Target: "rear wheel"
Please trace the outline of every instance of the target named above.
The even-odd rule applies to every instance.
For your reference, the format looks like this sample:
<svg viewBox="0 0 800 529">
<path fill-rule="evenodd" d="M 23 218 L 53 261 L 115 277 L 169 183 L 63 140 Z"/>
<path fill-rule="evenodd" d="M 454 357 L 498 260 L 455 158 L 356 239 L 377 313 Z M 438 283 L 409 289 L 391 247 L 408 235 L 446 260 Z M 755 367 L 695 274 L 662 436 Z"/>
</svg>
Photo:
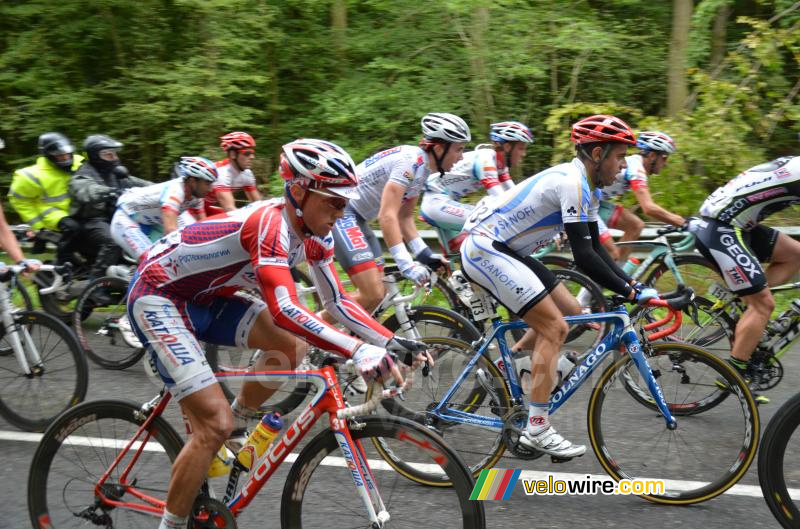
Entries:
<svg viewBox="0 0 800 529">
<path fill-rule="evenodd" d="M 800 529 L 800 511 L 798 507 L 800 500 L 800 476 L 798 472 L 800 457 L 800 435 L 795 435 L 800 424 L 800 394 L 796 394 L 778 409 L 766 428 L 761 443 L 758 462 L 759 479 L 764 498 L 771 512 L 785 529 Z"/>
</svg>

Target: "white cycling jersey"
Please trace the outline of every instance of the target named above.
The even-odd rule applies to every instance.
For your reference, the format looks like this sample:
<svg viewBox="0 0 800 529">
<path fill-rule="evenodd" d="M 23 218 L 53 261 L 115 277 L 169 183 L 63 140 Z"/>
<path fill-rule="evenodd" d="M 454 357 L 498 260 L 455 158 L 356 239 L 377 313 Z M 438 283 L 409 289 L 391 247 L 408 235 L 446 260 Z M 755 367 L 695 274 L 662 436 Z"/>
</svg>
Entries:
<svg viewBox="0 0 800 529">
<path fill-rule="evenodd" d="M 746 170 L 725 185 L 717 189 L 705 200 L 700 209 L 700 214 L 746 230 L 751 229 L 766 217 L 791 205 L 800 203 L 800 157 L 782 157 Z"/>
<path fill-rule="evenodd" d="M 571 162 L 558 165 L 530 177 L 497 197 L 487 197 L 480 201 L 464 226 L 464 230 L 505 244 L 519 255 L 525 256 L 550 243 L 555 235 L 562 231 L 564 223 L 597 221 L 600 189 L 590 190 L 584 165 L 575 157 Z"/>
<path fill-rule="evenodd" d="M 256 190 L 256 179 L 250 168 L 242 171 L 237 170 L 228 158 L 215 163 L 218 173 L 218 179 L 213 185 L 211 191 L 206 195 L 205 200 L 208 205 L 218 205 L 218 200 L 216 194 L 218 191 L 233 192 L 240 190 L 247 192 L 252 192 Z"/>
<path fill-rule="evenodd" d="M 430 173 L 427 162 L 427 155 L 421 148 L 414 146 L 402 145 L 376 153 L 356 166 L 356 172 L 359 180 L 358 187 L 359 197 L 350 201 L 350 207 L 368 222 L 377 218 L 380 208 L 382 194 L 387 182 L 394 182 L 405 188 L 403 199 L 407 200 L 419 197 L 426 179 Z"/>
<path fill-rule="evenodd" d="M 162 210 L 169 210 L 178 215 L 188 210 L 194 214 L 202 212 L 203 200 L 186 194 L 184 181 L 180 178 L 144 187 L 129 188 L 119 198 L 117 202 L 117 208 L 121 210 L 132 220 L 141 225 L 162 225 Z"/>
<path fill-rule="evenodd" d="M 426 180 L 425 189 L 426 193 L 444 194 L 451 198 L 456 200 L 473 193 L 485 190 L 493 195 L 501 193 L 504 189 L 501 183 L 511 179 L 507 168 L 499 169 L 496 151 L 492 148 L 483 148 L 479 146 L 476 150 L 465 153 L 462 159 L 454 165 L 452 169 L 443 175 L 439 172 L 430 175 Z"/>
<path fill-rule="evenodd" d="M 625 193 L 632 189 L 636 189 L 648 186 L 648 178 L 643 163 L 643 158 L 639 153 L 626 157 L 627 167 L 617 174 L 614 183 L 602 189 L 602 199 L 607 200 Z"/>
</svg>

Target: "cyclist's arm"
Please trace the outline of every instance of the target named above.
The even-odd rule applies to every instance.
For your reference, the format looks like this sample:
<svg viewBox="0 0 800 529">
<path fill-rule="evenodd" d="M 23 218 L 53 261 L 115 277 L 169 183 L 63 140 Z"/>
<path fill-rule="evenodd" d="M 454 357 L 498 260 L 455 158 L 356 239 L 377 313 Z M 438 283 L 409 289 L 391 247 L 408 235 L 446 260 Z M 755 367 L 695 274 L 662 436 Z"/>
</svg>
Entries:
<svg viewBox="0 0 800 529">
<path fill-rule="evenodd" d="M 244 192 L 249 202 L 253 202 L 261 200 L 263 198 L 260 192 L 256 186 L 249 187 L 248 186 L 243 188 Z"/>
<path fill-rule="evenodd" d="M 654 202 L 649 191 L 649 187 L 645 186 L 632 187 L 632 190 L 645 215 L 669 224 L 680 227 L 684 224 L 685 219 L 678 215 L 670 212 Z"/>
<path fill-rule="evenodd" d="M 0 245 L 15 264 L 25 259 L 16 237 L 11 230 L 6 220 L 2 206 L 0 206 Z"/>
<path fill-rule="evenodd" d="M 379 323 L 363 308 L 346 294 L 340 282 L 331 257 L 318 262 L 310 262 L 309 270 L 313 281 L 325 309 L 343 325 L 369 343 L 382 347 L 393 337 L 393 333 Z"/>
<path fill-rule="evenodd" d="M 390 248 L 403 243 L 403 234 L 400 224 L 400 211 L 403 206 L 403 198 L 406 188 L 395 182 L 390 181 L 386 185 L 382 193 L 380 209 L 378 215 L 378 220 L 386 245 Z"/>
<path fill-rule="evenodd" d="M 327 350 L 334 350 L 349 359 L 362 342 L 354 337 L 348 336 L 340 332 L 305 307 L 299 302 L 296 291 L 295 284 L 288 266 L 282 259 L 273 258 L 274 264 L 263 264 L 256 268 L 256 275 L 265 301 L 276 324 L 280 327 L 306 340 L 312 344 Z"/>
<path fill-rule="evenodd" d="M 55 229 L 55 225 L 51 226 L 46 226 L 44 221 L 46 216 L 41 214 L 45 213 L 47 206 L 42 200 L 42 188 L 31 179 L 18 170 L 13 177 L 8 196 L 11 205 L 24 223 L 31 224 L 32 228 L 37 229 L 45 227 L 51 229 Z M 60 215 L 56 222 L 60 219 Z"/>
<path fill-rule="evenodd" d="M 167 206 L 161 206 L 161 214 L 163 225 L 165 235 L 177 230 L 178 228 L 178 212 L 172 208 Z"/>
<path fill-rule="evenodd" d="M 418 200 L 418 197 L 414 197 L 405 201 L 402 205 L 398 213 L 398 219 L 403 239 L 408 242 L 415 240 L 420 238 L 415 222 L 414 214 Z"/>
<path fill-rule="evenodd" d="M 494 150 L 490 149 L 479 149 L 477 152 L 477 158 L 472 168 L 474 175 L 484 187 L 489 195 L 494 196 L 501 194 L 505 189 L 499 177 L 498 170 L 496 164 L 496 155 Z"/>
<path fill-rule="evenodd" d="M 632 295 L 633 289 L 619 273 L 625 274 L 616 265 L 612 266 L 613 262 L 599 241 L 599 234 L 596 222 L 572 222 L 563 224 L 571 247 L 576 265 L 593 280 L 602 286 L 627 297 Z"/>
<path fill-rule="evenodd" d="M 504 170 L 499 172 L 498 177 L 500 184 L 502 190 L 504 191 L 513 188 L 515 184 L 507 168 Z"/>
<path fill-rule="evenodd" d="M 232 211 L 236 209 L 234 197 L 232 191 L 224 190 L 219 188 L 215 190 L 215 194 L 219 204 L 222 209 L 227 212 Z"/>
</svg>

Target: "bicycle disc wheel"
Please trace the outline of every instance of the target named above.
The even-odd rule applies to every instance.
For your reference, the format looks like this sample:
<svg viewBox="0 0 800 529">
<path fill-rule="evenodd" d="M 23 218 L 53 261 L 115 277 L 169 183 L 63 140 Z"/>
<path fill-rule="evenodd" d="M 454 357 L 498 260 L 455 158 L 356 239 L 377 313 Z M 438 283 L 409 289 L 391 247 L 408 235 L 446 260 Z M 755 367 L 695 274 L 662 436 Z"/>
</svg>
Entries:
<svg viewBox="0 0 800 529">
<path fill-rule="evenodd" d="M 729 365 L 703 349 L 688 344 L 672 343 L 654 344 L 652 352 L 646 359 L 671 409 L 690 409 L 697 400 L 720 381 L 730 388 L 730 396 L 706 413 L 685 414 L 677 418 L 677 428 L 669 431 L 663 417 L 651 407 L 633 398 L 619 379 L 629 368 L 633 360 L 627 356 L 619 359 L 603 372 L 590 398 L 588 413 L 589 436 L 595 453 L 604 468 L 614 480 L 629 479 L 664 480 L 664 491 L 640 496 L 654 502 L 674 505 L 698 503 L 715 497 L 734 485 L 747 471 L 756 453 L 760 431 L 758 411 L 751 394 L 741 379 Z"/>
<path fill-rule="evenodd" d="M 713 283 L 722 280 L 713 264 L 700 255 L 690 254 L 674 255 L 674 263 L 685 285 L 694 289 L 695 293 L 702 296 L 706 294 Z M 647 274 L 644 283 L 653 287 L 661 293 L 675 292 L 678 286 L 677 279 L 665 262 L 662 261 Z"/>
<path fill-rule="evenodd" d="M 761 443 L 758 461 L 759 482 L 767 505 L 782 527 L 789 529 L 800 529 L 800 512 L 798 508 L 800 483 L 800 447 L 800 435 L 794 435 L 800 423 L 800 392 L 781 406 L 767 425 Z"/>
<path fill-rule="evenodd" d="M 126 308 L 128 282 L 120 278 L 109 276 L 94 280 L 86 287 L 79 297 L 73 313 L 73 325 L 81 345 L 90 359 L 98 365 L 106 369 L 119 370 L 132 366 L 139 361 L 144 353 L 144 348 L 133 330 L 128 319 Z M 99 289 L 104 289 L 110 300 L 107 304 L 98 303 L 94 297 Z"/>
<path fill-rule="evenodd" d="M 417 331 L 421 337 L 449 337 L 469 343 L 481 338 L 482 334 L 471 322 L 456 312 L 449 309 L 431 305 L 418 305 L 410 307 L 406 310 L 409 321 Z M 382 323 L 385 327 L 394 333 L 404 334 L 402 330 L 403 326 L 396 314 L 392 314 Z"/>
<path fill-rule="evenodd" d="M 505 445 L 500 430 L 492 431 L 466 422 L 451 422 L 440 419 L 428 411 L 442 400 L 475 354 L 475 350 L 462 341 L 446 338 L 423 338 L 435 363 L 426 376 L 420 368 L 414 372 L 414 380 L 409 390 L 404 393 L 402 398 L 382 400 L 382 406 L 389 414 L 402 417 L 433 428 L 460 456 L 476 477 L 482 469 L 493 467 L 505 452 Z M 451 409 L 493 418 L 503 418 L 513 406 L 503 375 L 495 364 L 482 356 L 450 399 L 449 404 Z M 419 483 L 432 486 L 450 486 L 446 476 L 423 467 L 410 466 L 406 473 L 409 478 Z M 390 447 L 378 445 L 379 451 L 384 458 L 392 458 Z M 377 384 L 372 384 L 366 394 L 365 399 L 369 400 L 375 390 L 383 388 Z"/>
<path fill-rule="evenodd" d="M 88 384 L 88 367 L 86 359 L 71 330 L 59 320 L 47 314 L 35 312 L 24 312 L 13 315 L 17 328 L 28 336 L 41 361 L 38 366 L 30 365 L 32 372 L 29 376 L 22 371 L 15 354 L 0 356 L 0 413 L 8 422 L 21 429 L 31 431 L 42 431 L 63 411 L 81 402 L 85 397 Z M 0 330 L 0 348 L 10 348 L 11 344 L 6 329 Z M 25 350 L 27 340 L 23 339 L 22 344 Z M 28 354 L 29 365 L 32 360 Z"/>
<path fill-rule="evenodd" d="M 152 528 L 157 521 L 152 514 L 146 514 L 121 507 L 103 507 L 95 493 L 96 484 L 126 444 L 133 439 L 143 420 L 139 412 L 140 406 L 129 402 L 112 400 L 87 402 L 70 410 L 59 418 L 45 433 L 33 457 L 28 482 L 28 502 L 30 518 L 34 527 L 51 527 L 55 529 L 102 526 Z M 175 430 L 160 416 L 151 425 L 147 442 L 126 479 L 126 484 L 135 484 L 136 490 L 165 500 L 173 461 L 182 447 L 182 441 Z M 119 480 L 136 451 L 132 449 L 110 475 L 103 487 L 105 494 L 119 500 L 140 503 Z"/>
<path fill-rule="evenodd" d="M 362 447 L 381 498 L 391 519 L 385 527 L 420 527 L 420 512 L 425 512 L 425 525 L 447 527 L 480 528 L 486 526 L 482 501 L 469 501 L 474 482 L 457 454 L 438 437 L 420 425 L 398 418 L 365 417 L 356 419 L 358 427 L 350 430 L 353 440 Z M 288 473 L 281 503 L 281 523 L 283 528 L 336 527 L 371 527 L 364 504 L 357 493 L 348 464 L 354 464 L 342 456 L 336 436 L 329 429 L 317 435 L 301 452 Z M 434 492 L 419 486 L 403 477 L 410 466 L 406 461 L 411 461 L 417 467 L 436 468 L 438 473 L 446 474 L 453 487 Z M 378 439 L 391 448 L 391 454 L 397 458 L 384 463 L 368 439 Z"/>
</svg>

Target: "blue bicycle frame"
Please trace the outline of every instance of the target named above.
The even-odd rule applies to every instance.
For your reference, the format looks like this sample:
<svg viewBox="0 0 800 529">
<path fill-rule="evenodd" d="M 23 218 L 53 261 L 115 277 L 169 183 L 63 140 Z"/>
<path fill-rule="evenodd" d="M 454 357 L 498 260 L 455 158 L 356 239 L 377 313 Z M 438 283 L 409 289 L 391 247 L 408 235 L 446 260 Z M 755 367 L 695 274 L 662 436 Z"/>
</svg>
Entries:
<svg viewBox="0 0 800 529">
<path fill-rule="evenodd" d="M 673 431 L 677 426 L 677 422 L 670 412 L 662 392 L 646 360 L 635 332 L 630 323 L 629 315 L 625 307 L 621 306 L 610 312 L 575 316 L 564 317 L 568 324 L 576 324 L 592 322 L 610 322 L 613 328 L 594 349 L 584 357 L 583 361 L 573 369 L 572 373 L 550 399 L 550 414 L 554 413 L 587 379 L 618 344 L 622 343 L 637 367 L 666 422 L 667 428 Z M 527 328 L 527 324 L 523 321 L 503 322 L 495 319 L 492 332 L 483 339 L 478 350 L 440 402 L 429 412 L 446 421 L 474 424 L 494 430 L 502 430 L 505 422 L 499 418 L 477 415 L 448 407 L 448 403 L 468 375 L 475 367 L 480 357 L 484 355 L 492 341 L 497 340 L 502 357 L 505 366 L 514 366 L 512 355 L 504 335 L 508 330 Z M 513 402 L 522 404 L 524 395 L 515 369 L 504 369 Z"/>
</svg>

